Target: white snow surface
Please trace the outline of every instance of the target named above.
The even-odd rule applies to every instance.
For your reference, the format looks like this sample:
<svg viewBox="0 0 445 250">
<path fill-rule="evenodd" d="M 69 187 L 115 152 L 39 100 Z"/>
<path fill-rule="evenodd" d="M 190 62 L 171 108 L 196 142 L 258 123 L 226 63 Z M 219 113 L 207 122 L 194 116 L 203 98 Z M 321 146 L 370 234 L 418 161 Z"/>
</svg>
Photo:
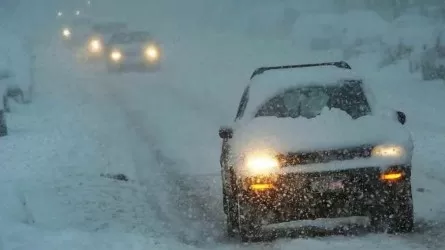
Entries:
<svg viewBox="0 0 445 250">
<path fill-rule="evenodd" d="M 226 34 L 204 33 L 173 28 L 190 26 L 190 21 L 183 17 L 194 16 L 192 4 L 166 0 L 156 2 L 162 7 L 170 4 L 172 12 L 168 15 L 153 6 L 153 1 L 135 0 L 130 4 L 124 1 L 96 1 L 109 3 L 108 16 L 124 16 L 137 27 L 146 27 L 147 23 L 153 23 L 165 43 L 166 62 L 161 72 L 150 74 L 107 75 L 102 67 L 80 64 L 71 58 L 71 53 L 55 45 L 37 50 L 36 89 L 35 103 L 24 106 L 13 105 L 13 113 L 8 114 L 9 136 L 0 138 L 0 193 L 3 199 L 0 208 L 0 249 L 275 249 L 391 249 L 443 249 L 445 218 L 445 200 L 441 199 L 445 185 L 445 170 L 443 151 L 445 144 L 442 110 L 445 88 L 442 82 L 421 82 L 419 75 L 407 75 L 407 61 L 377 71 L 375 61 L 362 56 L 350 63 L 371 77 L 378 100 L 386 105 L 406 112 L 408 121 L 406 127 L 411 132 L 415 145 L 413 159 L 413 184 L 416 224 L 416 232 L 408 235 L 394 235 L 361 233 L 351 236 L 339 235 L 329 230 L 322 230 L 324 237 L 304 238 L 306 234 L 316 235 L 306 228 L 297 233 L 304 237 L 278 239 L 272 242 L 240 245 L 238 239 L 230 240 L 225 237 L 219 169 L 220 140 L 217 135 L 218 126 L 233 118 L 243 86 L 254 68 L 265 64 L 309 62 L 325 56 L 336 58 L 339 54 L 333 51 L 321 55 L 302 48 L 293 47 L 292 42 L 268 38 L 252 39 L 235 32 Z M 131 181 L 125 182 L 99 177 L 103 173 L 124 173 Z M 245 4 L 237 10 L 242 13 L 251 4 Z M 52 34 L 43 32 L 40 36 L 48 38 Z M 23 25 L 25 19 L 21 18 L 16 22 Z"/>
<path fill-rule="evenodd" d="M 361 146 L 362 145 L 400 145 L 406 149 L 406 153 L 399 158 L 395 159 L 372 159 L 375 157 L 365 160 L 363 167 L 370 166 L 376 166 L 383 163 L 382 168 L 393 164 L 409 164 L 412 157 L 413 144 L 409 131 L 395 121 L 374 116 L 367 116 L 361 117 L 355 120 L 343 111 L 336 109 L 330 110 L 326 108 L 316 117 L 311 119 L 301 118 L 294 118 L 258 117 L 237 127 L 232 143 L 234 152 L 241 155 L 248 154 L 253 151 L 270 150 L 280 153 L 295 152 L 310 152 L 316 150 L 341 149 Z M 342 164 L 338 164 L 340 168 Z"/>
</svg>

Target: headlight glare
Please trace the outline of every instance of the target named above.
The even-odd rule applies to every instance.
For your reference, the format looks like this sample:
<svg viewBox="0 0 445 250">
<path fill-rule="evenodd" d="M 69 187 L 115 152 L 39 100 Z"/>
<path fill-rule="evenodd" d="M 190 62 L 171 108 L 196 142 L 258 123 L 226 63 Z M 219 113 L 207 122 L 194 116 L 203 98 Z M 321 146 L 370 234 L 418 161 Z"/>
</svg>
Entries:
<svg viewBox="0 0 445 250">
<path fill-rule="evenodd" d="M 157 60 L 159 56 L 159 51 L 157 47 L 153 46 L 150 46 L 146 48 L 145 52 L 145 56 L 150 60 Z"/>
<path fill-rule="evenodd" d="M 246 158 L 245 165 L 248 171 L 256 175 L 265 175 L 273 173 L 278 170 L 280 166 L 279 162 L 275 157 L 268 154 L 252 154 L 254 155 L 250 155 Z"/>
<path fill-rule="evenodd" d="M 110 57 L 112 60 L 116 62 L 121 60 L 122 58 L 122 53 L 120 51 L 116 50 L 115 50 L 111 52 Z"/>
<path fill-rule="evenodd" d="M 94 39 L 90 41 L 89 46 L 89 50 L 92 52 L 100 52 L 102 49 L 102 44 L 100 40 L 98 39 Z"/>
<path fill-rule="evenodd" d="M 62 35 L 67 38 L 71 36 L 71 32 L 70 29 L 66 28 L 62 30 Z"/>
<path fill-rule="evenodd" d="M 393 158 L 402 157 L 405 153 L 405 148 L 399 145 L 380 145 L 375 147 L 374 147 L 371 153 L 372 156 L 379 157 L 389 157 Z"/>
</svg>

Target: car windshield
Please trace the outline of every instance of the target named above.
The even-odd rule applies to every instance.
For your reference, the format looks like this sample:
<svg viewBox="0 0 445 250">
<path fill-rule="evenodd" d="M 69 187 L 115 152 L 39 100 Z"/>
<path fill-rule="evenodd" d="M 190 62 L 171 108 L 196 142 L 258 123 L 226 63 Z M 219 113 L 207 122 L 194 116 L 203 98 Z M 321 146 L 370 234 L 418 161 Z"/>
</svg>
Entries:
<svg viewBox="0 0 445 250">
<path fill-rule="evenodd" d="M 342 84 L 333 86 L 311 86 L 294 88 L 290 88 L 270 99 L 263 105 L 259 109 L 255 117 L 261 117 L 268 116 L 297 118 L 298 117 L 313 118 L 319 115 L 324 108 L 336 108 L 342 110 L 348 114 L 354 119 L 370 114 L 371 110 L 361 85 L 360 81 L 347 81 Z"/>
<path fill-rule="evenodd" d="M 100 24 L 93 26 L 93 31 L 96 32 L 107 34 L 109 34 L 125 28 L 125 24 L 117 23 L 110 23 L 106 24 Z"/>
<path fill-rule="evenodd" d="M 142 42 L 146 42 L 149 38 L 150 37 L 148 33 L 146 32 L 135 32 L 131 33 L 120 33 L 115 35 L 111 38 L 111 42 L 113 43 L 122 44 L 137 43 Z"/>
</svg>

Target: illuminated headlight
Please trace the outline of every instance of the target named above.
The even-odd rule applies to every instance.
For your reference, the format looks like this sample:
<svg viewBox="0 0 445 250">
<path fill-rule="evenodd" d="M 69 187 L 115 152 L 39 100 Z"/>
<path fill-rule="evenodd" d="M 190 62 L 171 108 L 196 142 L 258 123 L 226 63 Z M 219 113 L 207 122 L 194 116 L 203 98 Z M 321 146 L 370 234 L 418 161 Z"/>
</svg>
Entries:
<svg viewBox="0 0 445 250">
<path fill-rule="evenodd" d="M 279 160 L 269 154 L 253 154 L 248 156 L 247 157 L 245 163 L 246 170 L 251 174 L 258 175 L 265 175 L 272 174 L 278 170 L 279 170 L 280 166 Z"/>
<path fill-rule="evenodd" d="M 145 55 L 149 60 L 154 61 L 158 59 L 159 57 L 159 51 L 157 47 L 153 46 L 148 46 L 150 47 L 147 47 L 145 51 Z"/>
<path fill-rule="evenodd" d="M 371 153 L 372 156 L 379 157 L 386 157 L 394 158 L 403 157 L 401 156 L 405 155 L 405 148 L 399 145 L 381 145 L 374 147 Z"/>
<path fill-rule="evenodd" d="M 100 52 L 102 49 L 102 44 L 100 40 L 98 39 L 94 39 L 90 41 L 89 46 L 89 51 L 95 53 Z"/>
<path fill-rule="evenodd" d="M 78 10 L 76 11 L 75 12 L 76 17 L 77 16 L 80 15 L 80 11 Z"/>
<path fill-rule="evenodd" d="M 71 35 L 71 31 L 67 28 L 66 28 L 62 30 L 62 34 L 65 38 L 69 38 Z"/>
<path fill-rule="evenodd" d="M 121 60 L 122 58 L 122 53 L 120 51 L 114 50 L 116 51 L 112 51 L 110 57 L 113 61 L 117 62 Z"/>
<path fill-rule="evenodd" d="M 58 18 L 59 17 L 63 15 L 63 13 L 59 11 L 57 14 Z"/>
</svg>

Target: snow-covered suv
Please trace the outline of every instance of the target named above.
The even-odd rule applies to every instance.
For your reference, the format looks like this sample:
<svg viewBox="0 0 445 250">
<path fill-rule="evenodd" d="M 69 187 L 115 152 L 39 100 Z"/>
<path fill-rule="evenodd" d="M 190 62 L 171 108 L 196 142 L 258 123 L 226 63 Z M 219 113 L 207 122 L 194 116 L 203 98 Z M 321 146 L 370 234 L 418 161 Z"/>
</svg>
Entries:
<svg viewBox="0 0 445 250">
<path fill-rule="evenodd" d="M 381 107 L 376 102 L 370 89 L 359 75 L 355 74 L 346 62 L 325 63 L 258 68 L 254 73 L 242 96 L 234 123 L 220 128 L 219 134 L 222 139 L 221 170 L 223 187 L 224 211 L 227 216 L 227 232 L 232 237 L 237 230 L 244 242 L 260 238 L 265 225 L 298 220 L 359 216 L 369 216 L 371 228 L 396 232 L 408 232 L 413 230 L 413 208 L 411 188 L 411 164 L 413 144 L 410 132 L 403 127 L 407 118 L 403 112 Z"/>
</svg>

